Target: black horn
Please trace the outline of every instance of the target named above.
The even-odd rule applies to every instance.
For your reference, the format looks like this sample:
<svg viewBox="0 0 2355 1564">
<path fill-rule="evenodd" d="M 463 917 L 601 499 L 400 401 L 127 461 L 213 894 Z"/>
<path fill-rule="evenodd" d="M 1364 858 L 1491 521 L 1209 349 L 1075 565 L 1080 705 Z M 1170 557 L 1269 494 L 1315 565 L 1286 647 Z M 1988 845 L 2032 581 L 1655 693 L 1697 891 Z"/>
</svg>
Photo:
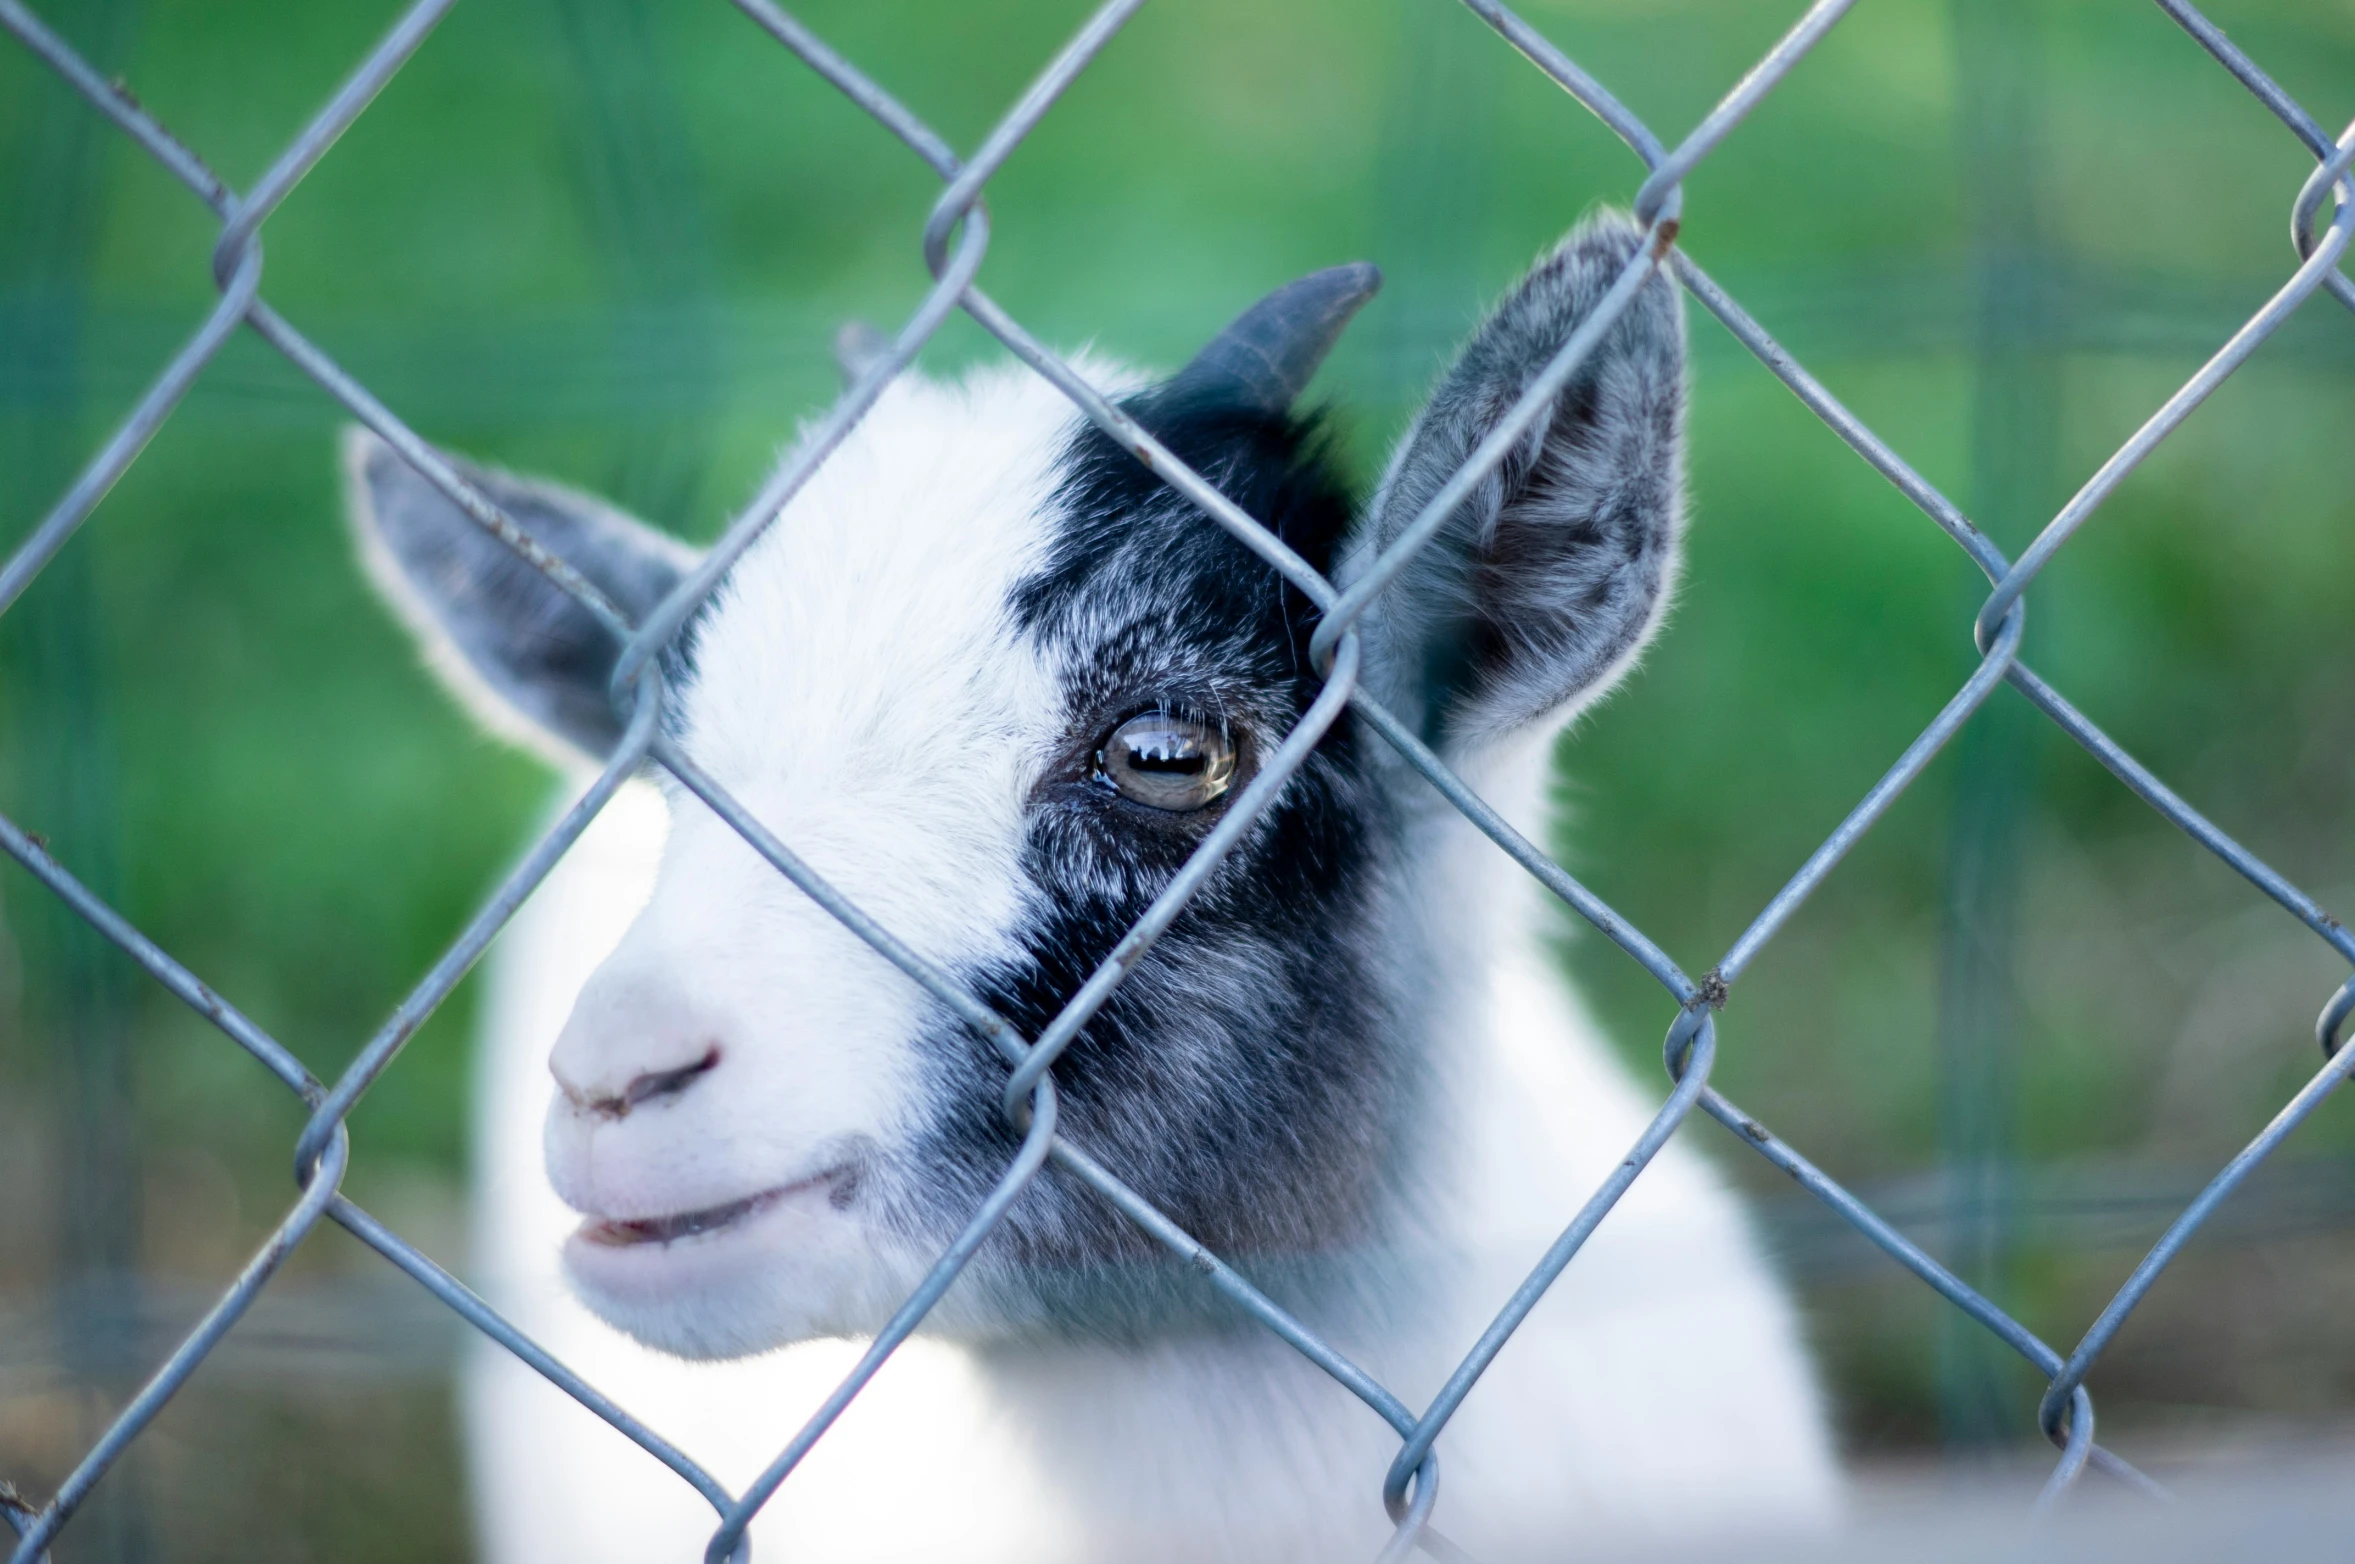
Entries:
<svg viewBox="0 0 2355 1564">
<path fill-rule="evenodd" d="M 1267 295 L 1233 322 L 1168 383 L 1168 392 L 1237 404 L 1279 414 L 1286 412 L 1308 383 L 1354 314 L 1380 288 L 1381 274 L 1373 264 L 1360 262 L 1311 273 Z"/>
</svg>

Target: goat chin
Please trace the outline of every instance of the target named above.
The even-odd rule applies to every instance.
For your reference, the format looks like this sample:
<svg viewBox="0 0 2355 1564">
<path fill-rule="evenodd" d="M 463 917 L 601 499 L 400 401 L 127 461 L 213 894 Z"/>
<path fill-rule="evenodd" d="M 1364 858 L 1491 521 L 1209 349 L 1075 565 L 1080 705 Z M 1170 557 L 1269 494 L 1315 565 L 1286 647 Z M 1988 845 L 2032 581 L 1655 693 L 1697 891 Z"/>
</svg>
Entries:
<svg viewBox="0 0 2355 1564">
<path fill-rule="evenodd" d="M 598 1240 L 583 1223 L 561 1246 L 562 1273 L 576 1298 L 601 1320 L 658 1351 L 687 1359 L 737 1359 L 817 1337 L 846 1336 L 877 1330 L 920 1271 L 891 1264 L 891 1256 L 879 1256 L 864 1230 L 831 1208 L 825 1189 L 788 1192 L 722 1229 L 676 1240 L 623 1246 Z M 905 1272 L 905 1285 L 891 1286 Z"/>
<path fill-rule="evenodd" d="M 1270 1334 L 1195 1333 L 1140 1344 L 914 1339 L 902 1347 L 754 1522 L 755 1554 L 821 1563 L 1364 1559 L 1388 1534 L 1378 1489 L 1398 1439 L 1381 1419 Z M 1825 1527 L 1841 1506 L 1836 1466 L 1793 1312 L 1757 1254 L 1734 1199 L 1699 1158 L 1671 1143 L 1517 1333 L 1442 1438 L 1441 1529 L 1486 1558 L 1593 1547 Z M 580 1219 L 555 1199 L 536 1154 L 549 1047 L 578 989 L 647 897 L 664 832 L 664 805 L 634 786 L 600 817 L 509 931 L 494 964 L 478 1103 L 477 1270 L 485 1294 L 526 1333 L 732 1488 L 751 1482 L 857 1360 L 863 1342 L 825 1339 L 733 1363 L 688 1363 L 878 1318 L 897 1300 L 846 1296 L 830 1317 L 766 1313 L 749 1286 L 715 1287 L 700 1311 L 601 1273 L 579 1301 L 556 1258 Z M 1437 1162 L 1414 1307 L 1329 1323 L 1337 1345 L 1414 1405 L 1430 1397 L 1501 1302 L 1641 1131 L 1651 1109 L 1552 973 L 1539 940 L 1525 937 L 1486 957 L 1466 1008 L 1480 1024 L 1447 1041 L 1454 1155 Z M 473 1345 L 463 1393 L 480 1539 L 489 1564 L 597 1564 L 698 1556 L 715 1520 L 706 1502 L 662 1465 L 499 1348 Z M 1449 854 L 1451 901 L 1535 914 L 1518 889 L 1471 854 Z M 1482 786 L 1531 796 L 1543 746 L 1536 755 Z"/>
</svg>

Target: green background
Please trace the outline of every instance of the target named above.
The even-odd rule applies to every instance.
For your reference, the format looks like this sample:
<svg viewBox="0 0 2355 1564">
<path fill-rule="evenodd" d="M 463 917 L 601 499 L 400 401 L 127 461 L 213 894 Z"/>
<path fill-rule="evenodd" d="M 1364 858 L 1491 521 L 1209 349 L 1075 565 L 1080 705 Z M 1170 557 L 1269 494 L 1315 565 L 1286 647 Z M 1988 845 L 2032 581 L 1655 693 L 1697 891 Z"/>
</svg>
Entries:
<svg viewBox="0 0 2355 1564">
<path fill-rule="evenodd" d="M 266 227 L 265 295 L 432 441 L 599 490 L 690 538 L 709 538 L 837 383 L 825 344 L 843 319 L 903 320 L 926 286 L 918 238 L 936 183 L 916 159 L 723 3 L 466 0 Z M 2065 1345 L 2181 1202 L 2318 1064 L 2308 1029 L 2344 965 L 2004 691 L 1863 843 L 1734 990 L 1717 1078 L 1733 1097 Z M 436 956 L 550 803 L 551 776 L 468 729 L 361 586 L 336 509 L 333 402 L 251 336 L 236 338 L 88 526 L 0 626 L 0 792 L 9 814 L 325 1076 L 341 1066 Z M 1685 247 L 1900 452 L 2013 550 L 2293 269 L 2285 215 L 2312 159 L 2155 7 L 2136 0 L 1866 0 L 1687 184 Z M 1592 205 L 1630 200 L 1642 168 L 1602 127 L 1468 14 L 1434 0 L 1160 0 L 1128 26 L 991 184 L 990 292 L 1048 342 L 1173 363 L 1259 292 L 1304 270 L 1362 256 L 1391 279 L 1320 381 L 1367 476 L 1479 305 Z M 1979 580 L 1957 549 L 1696 307 L 1690 565 L 1671 630 L 1564 750 L 1564 861 L 1693 971 L 1708 967 L 1968 675 Z M 2123 486 L 2033 592 L 2027 658 L 2190 800 L 2330 906 L 2355 882 L 2355 628 L 2347 618 L 2355 318 L 2319 297 Z M 285 1160 L 301 1115 L 252 1062 L 73 926 L 14 868 L 0 885 L 0 1475 L 45 1494 L 120 1395 L 292 1200 Z M 298 1257 L 275 1314 L 176 1403 L 58 1558 L 443 1558 L 466 1547 L 446 1383 L 452 1333 L 375 1259 L 328 1231 Z M 0 46 L 0 542 L 25 534 L 210 303 L 208 213 L 19 48 Z M 2162 1286 L 2095 1375 L 2107 1432 L 2157 1464 L 2195 1459 L 2221 1429 L 2307 1427 L 2355 1408 L 2355 1358 L 2333 1310 L 2355 1273 L 2355 1120 L 2333 1103 Z M 2031 1434 L 2035 1384 L 1708 1124 L 1689 1131 L 1759 1192 L 1770 1235 L 1801 1286 L 1860 1460 L 1993 1449 Z M 394 7 L 259 0 L 55 0 L 41 12 L 238 186 L 251 181 L 391 20 Z M 797 13 L 961 147 L 971 147 L 1086 12 L 1079 4 L 823 3 Z M 1796 14 L 1737 0 L 1533 0 L 1524 14 L 1671 140 L 1697 120 Z M 359 1108 L 351 1191 L 455 1263 L 472 995 L 462 989 Z M 2323 121 L 2355 111 L 2355 6 L 2344 0 L 2217 0 L 2214 16 Z M 1673 1007 L 1635 965 L 1590 934 L 1566 955 L 1646 1078 Z M 924 356 L 941 373 L 995 352 L 961 319 Z"/>
</svg>

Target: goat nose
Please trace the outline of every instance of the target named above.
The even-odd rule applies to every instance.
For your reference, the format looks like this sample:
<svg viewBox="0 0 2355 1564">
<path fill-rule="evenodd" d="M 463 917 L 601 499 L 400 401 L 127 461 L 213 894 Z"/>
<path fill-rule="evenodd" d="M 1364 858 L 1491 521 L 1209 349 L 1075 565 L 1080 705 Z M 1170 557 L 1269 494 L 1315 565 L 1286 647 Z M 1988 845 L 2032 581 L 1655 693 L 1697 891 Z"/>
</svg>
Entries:
<svg viewBox="0 0 2355 1564">
<path fill-rule="evenodd" d="M 617 1090 L 570 1080 L 560 1059 L 552 1060 L 552 1071 L 563 1094 L 579 1111 L 618 1121 L 643 1103 L 676 1097 L 717 1067 L 722 1056 L 717 1044 L 707 1046 L 700 1055 L 678 1066 L 646 1071 L 629 1078 Z"/>
</svg>

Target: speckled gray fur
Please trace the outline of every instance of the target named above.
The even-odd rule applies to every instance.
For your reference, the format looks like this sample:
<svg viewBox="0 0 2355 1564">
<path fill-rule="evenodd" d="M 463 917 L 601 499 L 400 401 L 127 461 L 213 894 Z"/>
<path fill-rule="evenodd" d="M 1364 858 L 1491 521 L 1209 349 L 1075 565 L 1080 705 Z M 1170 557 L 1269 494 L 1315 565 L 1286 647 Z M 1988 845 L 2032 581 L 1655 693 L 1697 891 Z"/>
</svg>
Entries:
<svg viewBox="0 0 2355 1564">
<path fill-rule="evenodd" d="M 1430 738 L 1450 747 L 1484 740 L 1560 709 L 1638 647 L 1667 597 L 1681 527 L 1685 336 L 1679 295 L 1669 278 L 1656 274 L 1555 401 L 1369 612 L 1366 625 L 1374 686 Z M 1360 541 L 1364 552 L 1383 547 L 1414 520 L 1603 296 L 1642 241 L 1642 230 L 1615 213 L 1586 222 L 1540 262 L 1491 313 L 1438 384 L 1390 466 Z"/>
</svg>

